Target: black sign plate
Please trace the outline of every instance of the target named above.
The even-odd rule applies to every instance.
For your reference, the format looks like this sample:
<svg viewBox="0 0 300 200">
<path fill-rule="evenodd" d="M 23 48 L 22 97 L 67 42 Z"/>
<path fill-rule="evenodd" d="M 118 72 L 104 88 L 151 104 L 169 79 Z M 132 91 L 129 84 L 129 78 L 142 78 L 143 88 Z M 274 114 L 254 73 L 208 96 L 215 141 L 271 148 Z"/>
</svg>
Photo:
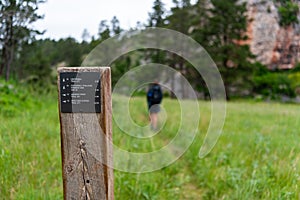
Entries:
<svg viewBox="0 0 300 200">
<path fill-rule="evenodd" d="M 101 108 L 100 73 L 98 72 L 60 72 L 60 97 L 61 113 L 101 113 Z"/>
</svg>

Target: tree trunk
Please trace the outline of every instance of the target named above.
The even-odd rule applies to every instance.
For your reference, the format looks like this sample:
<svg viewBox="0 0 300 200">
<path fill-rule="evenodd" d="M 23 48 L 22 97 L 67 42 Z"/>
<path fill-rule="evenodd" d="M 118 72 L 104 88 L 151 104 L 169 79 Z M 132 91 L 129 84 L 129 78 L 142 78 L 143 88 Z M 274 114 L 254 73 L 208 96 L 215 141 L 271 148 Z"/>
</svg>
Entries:
<svg viewBox="0 0 300 200">
<path fill-rule="evenodd" d="M 230 88 L 228 84 L 226 82 L 225 84 L 225 90 L 226 100 L 229 101 L 230 100 L 230 96 L 229 92 Z"/>
<path fill-rule="evenodd" d="M 186 78 L 185 75 L 186 75 L 185 70 L 184 60 L 181 58 L 179 58 L 179 69 L 182 77 L 180 79 L 180 83 L 181 91 L 182 99 L 185 99 L 187 96 L 185 88 L 186 89 L 184 86 L 185 86 L 184 82 L 184 78 Z"/>
<path fill-rule="evenodd" d="M 175 94 L 175 89 L 174 76 L 175 75 L 171 74 L 171 87 L 170 98 L 174 99 L 175 97 L 174 92 Z"/>
<path fill-rule="evenodd" d="M 5 33 L 7 37 L 4 43 L 3 48 L 2 55 L 2 59 L 0 75 L 4 76 L 4 71 L 3 71 L 5 68 L 5 77 L 6 81 L 8 81 L 10 77 L 11 66 L 13 59 L 14 50 L 13 37 L 13 16 L 11 15 L 6 22 L 6 28 Z"/>
<path fill-rule="evenodd" d="M 7 56 L 6 73 L 6 81 L 8 81 L 10 76 L 10 72 L 11 66 L 13 59 L 14 50 L 13 37 L 13 16 L 12 14 L 9 18 L 8 25 L 7 23 L 8 31 L 8 41 Z"/>
<path fill-rule="evenodd" d="M 7 57 L 6 72 L 5 77 L 6 81 L 8 81 L 10 77 L 11 64 L 12 64 L 13 59 L 13 55 L 14 51 L 13 50 L 13 46 L 10 46 L 7 52 Z"/>
<path fill-rule="evenodd" d="M 0 73 L 0 77 L 2 77 L 4 72 L 5 64 L 5 53 L 6 49 L 5 51 L 5 45 L 2 50 L 1 58 Z"/>
<path fill-rule="evenodd" d="M 176 93 L 175 88 L 176 90 L 175 85 L 175 79 L 176 73 L 171 73 L 171 88 L 170 97 L 171 99 L 175 99 L 176 98 L 175 93 Z M 176 71 L 176 64 L 172 62 L 171 64 L 170 64 L 172 68 Z M 173 61 L 176 60 L 176 56 L 173 54 L 171 55 L 173 59 L 172 59 Z"/>
</svg>

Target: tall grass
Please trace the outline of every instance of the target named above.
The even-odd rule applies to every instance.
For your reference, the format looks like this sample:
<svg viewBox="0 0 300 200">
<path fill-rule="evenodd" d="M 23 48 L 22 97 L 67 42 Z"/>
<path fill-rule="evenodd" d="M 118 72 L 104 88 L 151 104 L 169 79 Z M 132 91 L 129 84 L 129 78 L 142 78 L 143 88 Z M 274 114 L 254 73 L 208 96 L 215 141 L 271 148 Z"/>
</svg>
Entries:
<svg viewBox="0 0 300 200">
<path fill-rule="evenodd" d="M 21 108 L 17 111 L 13 111 L 13 116 L 0 115 L 0 199 L 62 199 L 61 158 L 59 128 L 57 110 L 57 105 L 53 95 L 47 95 L 42 97 L 33 96 L 35 97 L 26 96 L 32 102 L 29 107 Z"/>
<path fill-rule="evenodd" d="M 115 170 L 115 198 L 135 200 L 148 199 L 300 199 L 300 107 L 297 105 L 270 103 L 233 102 L 227 103 L 227 116 L 222 135 L 213 151 L 203 159 L 198 159 L 198 153 L 209 124 L 210 116 L 210 103 L 200 101 L 201 113 L 201 120 L 199 126 L 200 133 L 187 151 L 178 161 L 156 172 L 131 174 Z M 15 115 L 8 116 L 0 112 L 0 199 L 62 199 L 61 159 L 59 126 L 56 93 L 47 95 L 29 97 L 32 101 L 32 105 L 22 109 Z M 135 152 L 148 152 L 162 147 L 172 140 L 178 128 L 178 121 L 180 114 L 179 105 L 176 100 L 165 99 L 163 103 L 168 116 L 164 129 L 151 140 L 138 140 L 126 135 L 114 124 L 114 143 L 122 148 Z M 140 97 L 134 97 L 130 104 L 132 118 L 137 124 L 144 125 L 148 124 L 148 117 L 145 99 Z M 118 109 L 118 104 L 114 101 L 114 109 Z"/>
</svg>

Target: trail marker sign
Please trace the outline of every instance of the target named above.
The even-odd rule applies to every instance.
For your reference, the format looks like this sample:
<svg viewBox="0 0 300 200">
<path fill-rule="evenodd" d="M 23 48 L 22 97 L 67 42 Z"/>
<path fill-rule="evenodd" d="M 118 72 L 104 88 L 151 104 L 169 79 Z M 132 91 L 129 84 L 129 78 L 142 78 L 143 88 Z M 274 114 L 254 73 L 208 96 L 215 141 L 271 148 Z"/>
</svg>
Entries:
<svg viewBox="0 0 300 200">
<path fill-rule="evenodd" d="M 62 170 L 63 174 L 64 199 L 79 199 L 114 200 L 113 187 L 112 150 L 111 142 L 112 140 L 112 126 L 111 122 L 112 118 L 111 83 L 110 67 L 78 67 L 74 68 L 64 67 L 58 69 L 58 88 L 59 98 L 58 98 L 61 129 Z"/>
<path fill-rule="evenodd" d="M 101 84 L 100 79 L 100 73 L 96 72 L 59 72 L 60 79 L 61 103 L 60 101 L 61 108 L 61 112 L 66 113 L 79 113 L 77 112 L 86 113 L 92 113 L 94 112 L 99 113 L 101 112 L 100 85 Z"/>
</svg>

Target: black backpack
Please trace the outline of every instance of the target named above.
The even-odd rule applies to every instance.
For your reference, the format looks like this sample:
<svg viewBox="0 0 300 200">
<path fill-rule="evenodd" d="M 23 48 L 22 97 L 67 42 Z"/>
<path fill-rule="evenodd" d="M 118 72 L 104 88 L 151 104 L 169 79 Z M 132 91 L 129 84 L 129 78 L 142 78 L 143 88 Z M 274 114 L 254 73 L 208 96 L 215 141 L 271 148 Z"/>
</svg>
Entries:
<svg viewBox="0 0 300 200">
<path fill-rule="evenodd" d="M 150 100 L 152 104 L 160 104 L 162 100 L 162 93 L 161 89 L 159 85 L 155 85 L 149 90 L 148 94 L 149 100 Z"/>
</svg>

